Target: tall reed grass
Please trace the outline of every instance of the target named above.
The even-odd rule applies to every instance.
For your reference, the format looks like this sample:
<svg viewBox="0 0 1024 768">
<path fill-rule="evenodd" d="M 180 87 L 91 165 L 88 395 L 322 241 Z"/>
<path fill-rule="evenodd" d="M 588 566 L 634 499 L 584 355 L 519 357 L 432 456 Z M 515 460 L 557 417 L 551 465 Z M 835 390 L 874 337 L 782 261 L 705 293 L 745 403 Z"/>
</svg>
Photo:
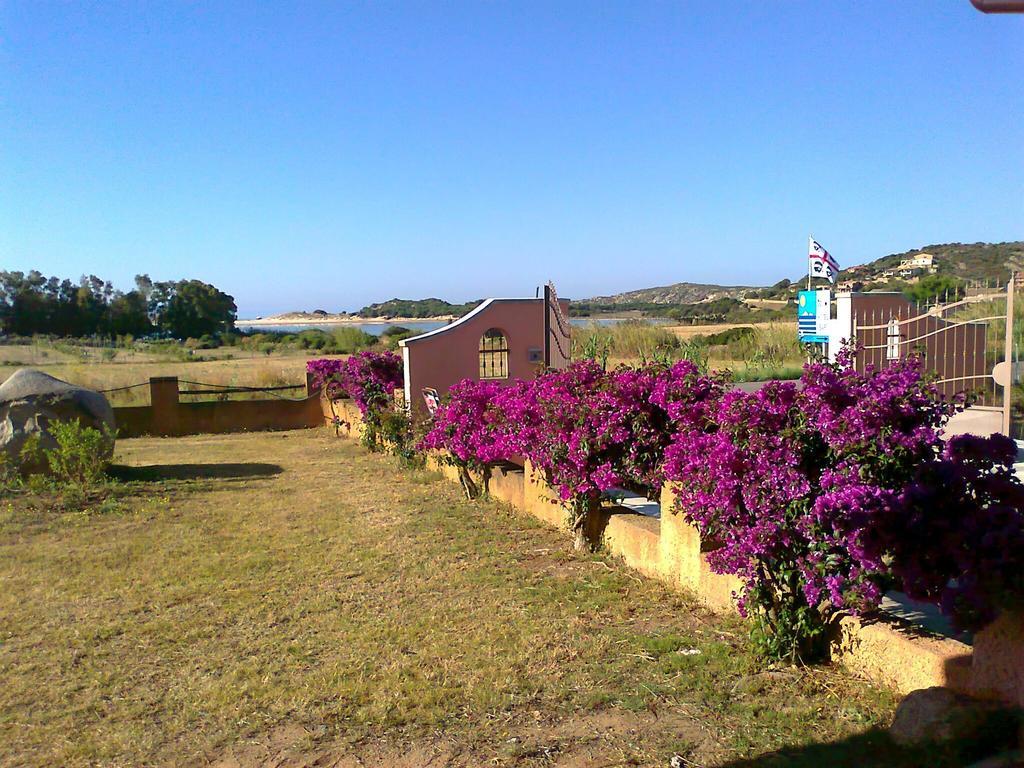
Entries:
<svg viewBox="0 0 1024 768">
<path fill-rule="evenodd" d="M 574 329 L 573 345 L 574 357 L 588 357 L 613 364 L 623 363 L 632 364 L 653 360 L 673 361 L 680 359 L 690 359 L 702 368 L 731 369 L 738 380 L 758 380 L 766 378 L 791 378 L 798 376 L 805 357 L 803 349 L 797 339 L 794 325 L 781 323 L 756 326 L 738 326 L 703 335 L 692 335 L 682 339 L 666 327 L 639 320 L 630 320 L 607 326 L 592 324 Z"/>
</svg>

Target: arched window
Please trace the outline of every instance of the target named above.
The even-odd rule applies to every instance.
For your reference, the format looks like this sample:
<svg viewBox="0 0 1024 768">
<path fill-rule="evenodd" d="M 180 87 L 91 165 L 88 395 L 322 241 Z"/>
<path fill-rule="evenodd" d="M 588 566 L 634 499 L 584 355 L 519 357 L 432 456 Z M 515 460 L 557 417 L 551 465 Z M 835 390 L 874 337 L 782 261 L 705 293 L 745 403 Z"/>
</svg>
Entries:
<svg viewBox="0 0 1024 768">
<path fill-rule="evenodd" d="M 509 351 L 507 341 L 504 335 L 500 330 L 492 328 L 485 332 L 480 340 L 479 351 L 479 378 L 484 379 L 501 379 L 508 378 L 508 359 Z"/>
<path fill-rule="evenodd" d="M 894 360 L 899 359 L 900 355 L 900 329 L 898 319 L 892 318 L 889 322 L 887 327 L 886 348 L 886 360 Z"/>
</svg>

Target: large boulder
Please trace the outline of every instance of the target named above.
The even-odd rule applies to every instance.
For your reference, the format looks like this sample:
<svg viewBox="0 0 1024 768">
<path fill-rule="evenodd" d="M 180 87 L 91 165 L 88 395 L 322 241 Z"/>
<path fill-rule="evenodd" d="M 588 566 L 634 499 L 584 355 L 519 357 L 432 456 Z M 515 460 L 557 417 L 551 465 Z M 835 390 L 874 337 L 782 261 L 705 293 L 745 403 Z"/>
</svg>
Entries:
<svg viewBox="0 0 1024 768">
<path fill-rule="evenodd" d="M 0 387 L 0 449 L 11 462 L 19 462 L 22 448 L 31 435 L 39 435 L 41 449 L 53 449 L 57 444 L 47 428 L 52 421 L 78 420 L 82 425 L 104 431 L 106 427 L 111 437 L 106 447 L 108 459 L 113 452 L 113 434 L 116 425 L 112 408 L 104 395 L 98 392 L 62 381 L 37 370 L 21 369 L 8 378 Z M 22 466 L 23 471 L 43 471 L 46 466 Z"/>
</svg>

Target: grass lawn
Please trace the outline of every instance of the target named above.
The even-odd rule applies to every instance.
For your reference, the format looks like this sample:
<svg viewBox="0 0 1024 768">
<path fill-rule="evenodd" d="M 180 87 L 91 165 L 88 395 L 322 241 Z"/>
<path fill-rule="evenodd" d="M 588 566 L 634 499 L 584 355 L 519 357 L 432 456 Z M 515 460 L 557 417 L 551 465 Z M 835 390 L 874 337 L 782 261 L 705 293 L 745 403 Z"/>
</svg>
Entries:
<svg viewBox="0 0 1024 768">
<path fill-rule="evenodd" d="M 837 669 L 765 669 L 748 654 L 740 620 L 717 617 L 609 559 L 572 553 L 568 537 L 489 501 L 464 502 L 456 487 L 424 472 L 411 472 L 323 431 L 120 441 L 121 485 L 97 512 L 57 512 L 47 500 L 24 495 L 0 498 L 0 766 L 113 765 L 566 766 L 666 765 L 674 752 L 688 765 L 935 765 L 935 761 L 895 750 L 884 734 L 896 698 Z"/>
</svg>

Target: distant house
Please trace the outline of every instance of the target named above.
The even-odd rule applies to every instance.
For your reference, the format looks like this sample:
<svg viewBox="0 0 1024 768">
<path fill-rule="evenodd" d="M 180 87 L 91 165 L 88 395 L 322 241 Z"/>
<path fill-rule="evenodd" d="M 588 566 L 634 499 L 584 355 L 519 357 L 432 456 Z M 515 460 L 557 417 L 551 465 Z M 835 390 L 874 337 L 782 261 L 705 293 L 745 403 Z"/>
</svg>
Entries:
<svg viewBox="0 0 1024 768">
<path fill-rule="evenodd" d="M 567 300 L 550 301 L 542 298 L 488 298 L 467 314 L 446 326 L 400 341 L 405 371 L 405 400 L 414 414 L 424 416 L 428 412 L 425 397 L 444 396 L 452 385 L 464 379 L 485 380 L 509 383 L 515 380 L 532 378 L 545 367 L 562 368 L 569 364 L 571 341 Z"/>
<path fill-rule="evenodd" d="M 918 270 L 929 272 L 935 272 L 934 255 L 927 253 L 921 253 L 908 258 L 901 260 L 898 270 L 901 274 L 905 272 L 908 273 Z"/>
</svg>

